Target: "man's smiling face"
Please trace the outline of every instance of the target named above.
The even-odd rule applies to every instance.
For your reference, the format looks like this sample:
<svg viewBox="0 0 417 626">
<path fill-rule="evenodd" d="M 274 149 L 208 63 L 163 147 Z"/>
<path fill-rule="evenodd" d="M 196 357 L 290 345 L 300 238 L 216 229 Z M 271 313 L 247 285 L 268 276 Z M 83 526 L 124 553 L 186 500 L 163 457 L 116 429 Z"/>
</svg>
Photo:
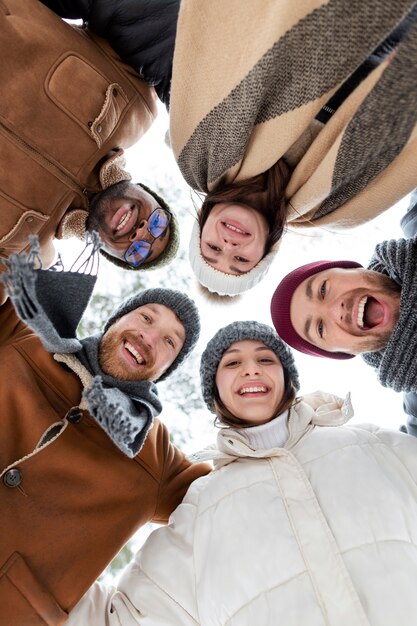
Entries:
<svg viewBox="0 0 417 626">
<path fill-rule="evenodd" d="M 111 325 L 101 340 L 99 352 L 99 359 L 102 370 L 107 374 L 122 380 L 157 380 L 170 366 L 177 357 L 184 344 L 185 338 L 185 330 L 183 325 L 172 309 L 160 304 L 152 303 L 142 306 L 124 315 Z"/>
<path fill-rule="evenodd" d="M 138 185 L 124 181 L 108 188 L 93 198 L 91 202 L 86 227 L 88 231 L 96 230 L 99 234 L 105 251 L 120 260 L 124 260 L 124 255 L 127 249 L 134 241 L 143 240 L 152 243 L 151 251 L 144 264 L 157 258 L 162 254 L 168 243 L 170 235 L 170 227 L 159 237 L 155 240 L 148 231 L 148 219 L 152 212 L 160 206 L 155 198 Z"/>
<path fill-rule="evenodd" d="M 332 268 L 317 273 L 307 278 L 298 285 L 292 297 L 290 309 L 291 322 L 295 330 L 303 339 L 317 347 L 330 352 L 345 352 L 353 355 L 380 350 L 385 347 L 399 317 L 400 301 L 400 287 L 386 275 L 361 268 L 350 269 Z"/>
</svg>

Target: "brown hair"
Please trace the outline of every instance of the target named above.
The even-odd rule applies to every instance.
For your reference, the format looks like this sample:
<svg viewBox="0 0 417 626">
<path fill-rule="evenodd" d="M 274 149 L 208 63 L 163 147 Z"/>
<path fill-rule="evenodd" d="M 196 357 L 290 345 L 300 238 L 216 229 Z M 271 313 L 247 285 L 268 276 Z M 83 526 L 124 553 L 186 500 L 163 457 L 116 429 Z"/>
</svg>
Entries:
<svg viewBox="0 0 417 626">
<path fill-rule="evenodd" d="M 265 217 L 269 227 L 269 231 L 265 246 L 264 255 L 268 254 L 273 246 L 282 236 L 286 224 L 287 210 L 285 199 L 285 190 L 289 180 L 290 174 L 289 168 L 283 159 L 279 159 L 270 169 L 246 180 L 235 183 L 220 185 L 213 191 L 208 192 L 198 213 L 197 218 L 201 232 L 213 206 L 219 203 L 240 203 L 248 205 Z"/>
<path fill-rule="evenodd" d="M 213 403 L 216 415 L 214 424 L 220 426 L 226 425 L 235 428 L 244 428 L 254 425 L 236 416 L 229 411 L 221 399 L 218 390 L 217 385 L 214 386 Z M 296 399 L 296 389 L 285 368 L 284 371 L 284 383 L 285 385 L 283 397 L 276 410 L 276 416 L 278 416 L 293 405 Z"/>
</svg>

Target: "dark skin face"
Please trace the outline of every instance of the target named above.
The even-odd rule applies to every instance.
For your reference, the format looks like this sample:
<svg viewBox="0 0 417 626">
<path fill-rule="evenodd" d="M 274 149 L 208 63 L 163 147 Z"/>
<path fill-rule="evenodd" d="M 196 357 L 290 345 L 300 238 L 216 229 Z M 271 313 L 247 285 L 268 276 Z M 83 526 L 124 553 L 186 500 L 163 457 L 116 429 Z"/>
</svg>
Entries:
<svg viewBox="0 0 417 626">
<path fill-rule="evenodd" d="M 105 251 L 120 260 L 124 260 L 124 254 L 129 245 L 135 241 L 142 240 L 152 243 L 151 251 L 144 264 L 154 260 L 160 256 L 168 244 L 170 233 L 170 227 L 158 238 L 154 239 L 148 231 L 148 218 L 154 210 L 160 207 L 156 199 L 138 185 L 124 181 L 109 188 L 94 197 L 91 202 L 89 215 L 86 226 L 89 231 L 96 230 L 99 234 Z"/>
</svg>

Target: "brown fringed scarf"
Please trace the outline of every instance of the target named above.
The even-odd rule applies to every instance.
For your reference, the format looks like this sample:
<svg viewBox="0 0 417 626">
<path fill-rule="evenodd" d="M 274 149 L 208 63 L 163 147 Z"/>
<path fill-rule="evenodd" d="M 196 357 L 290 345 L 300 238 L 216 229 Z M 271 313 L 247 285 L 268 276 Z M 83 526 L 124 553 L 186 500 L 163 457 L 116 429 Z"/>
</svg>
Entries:
<svg viewBox="0 0 417 626">
<path fill-rule="evenodd" d="M 288 3 L 281 0 L 212 0 L 205 2 L 182 0 L 175 47 L 171 99 L 171 143 L 183 176 L 191 187 L 204 191 L 214 188 L 220 180 L 239 181 L 267 170 L 307 131 L 318 113 L 338 89 L 378 46 L 417 6 L 416 0 L 313 0 Z M 415 21 L 396 51 L 371 72 L 347 98 L 319 133 L 292 173 L 287 192 L 289 225 L 307 227 L 327 224 L 344 228 L 365 222 L 391 206 L 417 186 L 417 25 Z"/>
</svg>

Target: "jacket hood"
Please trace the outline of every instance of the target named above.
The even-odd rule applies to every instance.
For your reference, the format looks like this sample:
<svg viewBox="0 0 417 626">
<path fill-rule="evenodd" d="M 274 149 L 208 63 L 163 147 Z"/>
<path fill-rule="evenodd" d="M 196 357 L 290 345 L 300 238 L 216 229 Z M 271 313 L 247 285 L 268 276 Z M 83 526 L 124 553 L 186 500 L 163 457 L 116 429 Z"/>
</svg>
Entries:
<svg viewBox="0 0 417 626">
<path fill-rule="evenodd" d="M 291 407 L 288 419 L 289 437 L 283 449 L 291 449 L 315 426 L 341 426 L 349 421 L 354 415 L 349 392 L 344 399 L 319 390 L 305 396 L 298 402 Z M 223 428 L 218 432 L 217 443 L 191 456 L 190 460 L 197 462 L 213 460 L 216 470 L 240 458 L 263 458 L 281 455 L 283 448 L 259 449 L 253 450 L 238 429 L 228 428 Z"/>
</svg>

